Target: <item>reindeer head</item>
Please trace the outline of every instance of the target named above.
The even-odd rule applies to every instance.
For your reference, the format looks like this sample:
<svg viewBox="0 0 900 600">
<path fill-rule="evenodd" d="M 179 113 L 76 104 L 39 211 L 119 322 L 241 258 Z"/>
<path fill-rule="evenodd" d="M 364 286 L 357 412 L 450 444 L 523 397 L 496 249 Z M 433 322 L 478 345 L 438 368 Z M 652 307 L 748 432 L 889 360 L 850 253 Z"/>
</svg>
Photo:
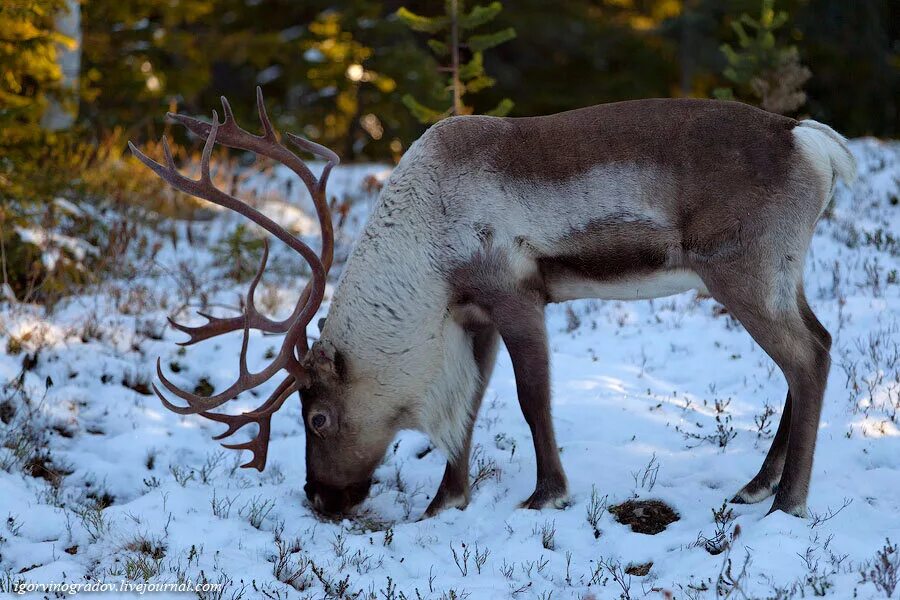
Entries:
<svg viewBox="0 0 900 600">
<path fill-rule="evenodd" d="M 239 360 L 239 376 L 233 385 L 209 398 L 186 392 L 167 379 L 158 360 L 157 373 L 163 388 L 187 402 L 187 406 L 173 405 L 155 384 L 154 389 L 166 408 L 180 414 L 195 414 L 227 425 L 227 430 L 213 439 L 227 438 L 250 423 L 259 426 L 256 436 L 244 443 L 223 445 L 227 448 L 252 451 L 253 458 L 242 467 L 265 470 L 272 416 L 295 391 L 301 395 L 307 443 L 307 496 L 318 509 L 328 512 L 342 512 L 363 500 L 369 489 L 371 475 L 384 453 L 394 432 L 374 427 L 370 417 L 378 413 L 362 414 L 352 394 L 359 391 L 350 385 L 351 374 L 341 354 L 324 340 L 308 347 L 306 328 L 322 303 L 327 274 L 333 260 L 333 227 L 326 197 L 326 185 L 330 172 L 340 159 L 331 150 L 288 133 L 285 137 L 291 144 L 328 162 L 318 179 L 300 158 L 281 143 L 265 111 L 261 90 L 257 87 L 257 104 L 264 135 L 254 135 L 238 127 L 226 98 L 221 98 L 225 120 L 221 124 L 214 110 L 211 124 L 178 114 L 168 115 L 205 140 L 201 161 L 201 177 L 197 181 L 179 174 L 165 138 L 163 142 L 166 166 L 153 161 L 129 143 L 133 154 L 175 189 L 235 211 L 254 222 L 296 251 L 308 264 L 312 274 L 291 315 L 283 321 L 273 321 L 257 311 L 253 297 L 269 256 L 267 242 L 258 272 L 250 284 L 243 314 L 225 319 L 201 313 L 208 321 L 199 327 L 188 327 L 170 320 L 172 326 L 190 337 L 180 345 L 190 345 L 231 331 L 244 330 Z M 313 198 L 322 231 L 322 248 L 319 254 L 250 205 L 214 187 L 210 173 L 210 158 L 215 143 L 255 153 L 281 162 L 301 178 Z M 250 329 L 285 334 L 280 350 L 268 366 L 254 374 L 246 366 Z M 243 393 L 265 383 L 281 371 L 287 374 L 267 400 L 254 410 L 233 416 L 212 411 Z M 356 414 L 347 408 L 351 403 L 357 407 Z"/>
<path fill-rule="evenodd" d="M 376 389 L 357 373 L 345 354 L 335 349 L 326 336 L 313 345 L 305 361 L 310 374 L 310 384 L 302 393 L 303 414 L 306 427 L 306 461 L 307 481 L 304 489 L 310 502 L 317 510 L 331 514 L 344 513 L 362 501 L 368 494 L 374 470 L 378 466 L 401 423 L 396 419 L 389 402 L 379 402 Z"/>
</svg>

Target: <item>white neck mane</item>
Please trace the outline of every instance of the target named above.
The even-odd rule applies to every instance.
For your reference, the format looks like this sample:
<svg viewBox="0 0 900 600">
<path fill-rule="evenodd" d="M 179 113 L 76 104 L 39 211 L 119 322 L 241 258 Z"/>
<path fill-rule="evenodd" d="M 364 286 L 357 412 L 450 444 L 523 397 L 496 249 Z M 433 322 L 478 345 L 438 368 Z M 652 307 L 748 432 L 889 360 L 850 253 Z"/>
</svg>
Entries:
<svg viewBox="0 0 900 600">
<path fill-rule="evenodd" d="M 344 269 L 321 335 L 346 356 L 354 379 L 365 381 L 359 388 L 373 390 L 369 399 L 353 401 L 384 402 L 411 408 L 418 427 L 449 455 L 455 455 L 464 444 L 465 424 L 478 377 L 469 337 L 450 317 L 448 311 L 449 287 L 443 275 L 447 258 L 444 248 L 437 184 L 430 167 L 433 163 L 413 146 L 392 175 L 382 193 L 377 206 Z"/>
</svg>

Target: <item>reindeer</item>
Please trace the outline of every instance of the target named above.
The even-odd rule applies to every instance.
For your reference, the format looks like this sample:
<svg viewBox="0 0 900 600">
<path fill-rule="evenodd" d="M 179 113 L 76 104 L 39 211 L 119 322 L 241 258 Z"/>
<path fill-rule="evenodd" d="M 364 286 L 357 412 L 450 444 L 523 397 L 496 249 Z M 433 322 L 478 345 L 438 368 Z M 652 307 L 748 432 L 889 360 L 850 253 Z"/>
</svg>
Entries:
<svg viewBox="0 0 900 600">
<path fill-rule="evenodd" d="M 317 179 L 299 157 L 283 145 L 267 117 L 261 92 L 256 90 L 263 135 L 257 136 L 239 128 L 224 97 L 222 124 L 214 111 L 211 124 L 181 115 L 169 115 L 205 140 L 199 181 L 180 175 L 165 143 L 165 166 L 132 149 L 136 156 L 174 188 L 241 213 L 290 246 L 311 266 L 311 277 L 289 319 L 274 321 L 256 311 L 253 295 L 265 268 L 267 249 L 240 316 L 224 318 L 210 316 L 198 327 L 171 324 L 189 336 L 186 346 L 230 331 L 243 330 L 239 377 L 232 386 L 208 398 L 179 390 L 156 365 L 161 386 L 188 403 L 176 406 L 154 385 L 166 408 L 181 414 L 197 414 L 229 426 L 219 440 L 254 422 L 259 431 L 251 441 L 225 447 L 252 450 L 253 458 L 244 467 L 265 468 L 271 417 L 293 393 L 299 391 L 306 434 L 306 494 L 316 510 L 343 514 L 366 498 L 374 472 L 399 429 L 422 430 L 448 458 L 443 478 L 425 516 L 450 507 L 465 508 L 470 496 L 468 469 L 473 426 L 502 338 L 512 360 L 520 406 L 532 433 L 536 459 L 536 487 L 522 506 L 533 509 L 566 504 L 567 485 L 551 421 L 550 367 L 543 308 L 549 303 L 585 298 L 629 300 L 654 298 L 695 290 L 711 295 L 737 319 L 784 373 L 789 389 L 777 433 L 758 474 L 733 497 L 733 503 L 757 503 L 775 494 L 771 510 L 805 516 L 819 418 L 829 367 L 831 337 L 810 308 L 803 290 L 803 265 L 816 222 L 832 196 L 837 178 L 851 182 L 856 166 L 843 137 L 822 123 L 786 118 L 741 103 L 692 99 L 651 99 L 601 105 L 543 117 L 509 118 L 474 116 L 448 118 L 433 126 L 408 150 L 386 184 L 377 205 L 342 272 L 318 340 L 309 348 L 305 329 L 321 304 L 333 253 L 332 226 L 326 200 L 327 178 L 339 158 L 327 148 L 287 133 L 287 141 L 327 162 Z M 318 254 L 256 210 L 213 186 L 209 159 L 215 143 L 279 160 L 298 175 L 312 195 L 322 230 L 322 248 Z M 286 334 L 279 353 L 262 372 L 249 373 L 246 359 L 250 329 Z M 257 410 L 234 416 L 212 411 L 281 372 L 288 374 Z"/>
</svg>

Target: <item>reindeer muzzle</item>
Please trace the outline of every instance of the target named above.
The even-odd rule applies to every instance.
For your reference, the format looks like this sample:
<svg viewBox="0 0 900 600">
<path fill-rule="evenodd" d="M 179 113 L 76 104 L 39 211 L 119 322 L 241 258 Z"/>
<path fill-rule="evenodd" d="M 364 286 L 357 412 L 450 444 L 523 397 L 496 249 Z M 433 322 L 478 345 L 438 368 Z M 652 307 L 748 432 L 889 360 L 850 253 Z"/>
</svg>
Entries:
<svg viewBox="0 0 900 600">
<path fill-rule="evenodd" d="M 342 487 L 336 487 L 313 480 L 308 480 L 304 487 L 305 492 L 309 501 L 316 510 L 329 515 L 343 515 L 359 504 L 366 498 L 371 487 L 372 479 L 367 480 Z"/>
</svg>

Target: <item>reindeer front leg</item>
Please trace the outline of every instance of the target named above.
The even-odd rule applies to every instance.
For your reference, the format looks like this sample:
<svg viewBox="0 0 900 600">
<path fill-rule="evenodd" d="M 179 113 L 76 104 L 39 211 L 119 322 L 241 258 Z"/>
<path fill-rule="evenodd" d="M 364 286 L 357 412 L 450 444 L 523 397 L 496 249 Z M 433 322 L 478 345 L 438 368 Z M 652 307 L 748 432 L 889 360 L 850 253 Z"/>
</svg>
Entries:
<svg viewBox="0 0 900 600">
<path fill-rule="evenodd" d="M 490 326 L 480 326 L 473 332 L 472 341 L 473 357 L 477 365 L 480 379 L 470 404 L 469 419 L 466 425 L 466 439 L 459 456 L 449 457 L 441 483 L 434 497 L 425 512 L 425 517 L 430 517 L 447 508 L 464 508 L 470 500 L 469 465 L 471 451 L 472 429 L 494 366 L 499 339 L 496 330 Z"/>
<path fill-rule="evenodd" d="M 516 381 L 518 397 L 523 414 L 531 430 L 535 450 L 537 471 L 535 492 L 521 504 L 523 508 L 540 509 L 550 505 L 560 509 L 567 503 L 567 482 L 560 460 L 551 418 L 549 354 L 542 303 L 528 303 L 517 297 L 508 297 L 491 311 L 494 321 L 511 357 Z"/>
<path fill-rule="evenodd" d="M 526 286 L 512 278 L 510 264 L 505 255 L 488 251 L 478 255 L 469 263 L 460 267 L 452 274 L 451 283 L 455 291 L 454 303 L 451 309 L 457 322 L 468 328 L 492 326 L 500 334 L 511 357 L 516 381 L 518 397 L 523 414 L 531 430 L 536 455 L 537 477 L 535 490 L 521 507 L 539 509 L 548 506 L 563 507 L 567 500 L 567 482 L 560 460 L 550 413 L 550 382 L 549 353 L 544 316 L 545 299 L 538 286 Z"/>
</svg>

